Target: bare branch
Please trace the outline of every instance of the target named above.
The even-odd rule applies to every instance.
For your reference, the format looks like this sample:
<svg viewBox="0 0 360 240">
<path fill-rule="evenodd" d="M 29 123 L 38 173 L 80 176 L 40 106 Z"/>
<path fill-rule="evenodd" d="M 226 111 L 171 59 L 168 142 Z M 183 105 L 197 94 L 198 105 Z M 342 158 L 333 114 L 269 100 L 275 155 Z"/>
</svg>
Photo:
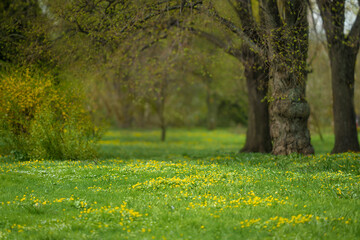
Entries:
<svg viewBox="0 0 360 240">
<path fill-rule="evenodd" d="M 193 9 L 197 6 L 202 4 L 203 3 L 202 0 L 191 3 L 186 2 L 185 4 L 181 3 L 181 5 L 177 5 L 169 7 L 164 10 L 160 10 L 154 13 L 152 13 L 148 15 L 142 19 L 138 21 L 132 20 L 129 25 L 125 26 L 124 28 L 119 31 L 119 33 L 122 33 L 130 27 L 132 26 L 135 27 L 139 27 L 140 25 L 140 24 L 144 23 L 149 20 L 155 17 L 160 15 L 165 12 L 176 10 L 181 10 L 181 12 L 184 8 L 188 8 Z"/>
<path fill-rule="evenodd" d="M 227 29 L 236 34 L 254 51 L 263 56 L 264 50 L 252 40 L 250 36 L 232 22 L 222 17 L 213 9 L 209 15 L 215 19 L 219 23 L 225 26 Z"/>
<path fill-rule="evenodd" d="M 357 41 L 357 45 L 359 45 L 360 31 L 360 9 L 358 13 L 358 14 L 349 34 L 348 35 L 348 39 L 355 39 Z M 359 5 L 360 7 L 360 2 Z M 359 1 L 360 1 L 360 0 L 357 0 Z"/>
<path fill-rule="evenodd" d="M 199 36 L 204 38 L 216 46 L 223 50 L 227 53 L 239 59 L 242 59 L 242 55 L 240 50 L 238 48 L 234 48 L 230 47 L 230 44 L 228 44 L 224 41 L 216 36 L 210 33 L 197 29 L 191 27 L 186 29 Z"/>
<path fill-rule="evenodd" d="M 272 29 L 277 28 L 282 26 L 282 22 L 276 1 L 270 0 L 272 1 L 266 0 L 259 0 L 261 4 L 262 14 L 264 14 L 264 20 L 265 20 L 267 25 Z"/>
</svg>

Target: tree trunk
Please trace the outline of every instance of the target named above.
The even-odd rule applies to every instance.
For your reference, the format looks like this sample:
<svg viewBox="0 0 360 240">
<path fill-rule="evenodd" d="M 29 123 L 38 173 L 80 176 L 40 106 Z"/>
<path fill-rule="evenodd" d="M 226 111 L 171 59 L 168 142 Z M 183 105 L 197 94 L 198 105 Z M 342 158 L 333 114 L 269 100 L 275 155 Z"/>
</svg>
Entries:
<svg viewBox="0 0 360 240">
<path fill-rule="evenodd" d="M 207 96 L 206 94 L 207 113 L 207 126 L 208 130 L 214 130 L 216 127 L 216 122 L 217 108 L 216 97 L 212 90 L 211 89 L 210 83 L 211 83 L 209 79 L 209 82 L 206 87 L 207 87 L 206 92 Z"/>
<path fill-rule="evenodd" d="M 166 96 L 166 86 L 167 86 L 165 81 L 164 79 L 161 83 L 160 88 L 160 95 L 158 96 L 157 103 L 157 109 L 159 117 L 160 122 L 161 134 L 161 140 L 163 143 L 166 139 L 166 128 L 167 128 L 165 116 L 165 112 Z"/>
<path fill-rule="evenodd" d="M 160 105 L 157 107 L 159 107 L 158 112 L 160 122 L 161 134 L 161 140 L 163 143 L 166 139 L 166 122 L 164 114 L 164 102 L 163 98 L 160 102 Z"/>
<path fill-rule="evenodd" d="M 163 143 L 166 139 L 166 122 L 164 114 L 165 108 L 165 102 L 164 98 L 162 98 L 159 103 L 158 107 L 160 108 L 158 110 L 160 122 L 161 134 L 161 140 Z"/>
<path fill-rule="evenodd" d="M 357 53 L 353 48 L 349 47 L 342 43 L 330 46 L 330 57 L 332 76 L 333 111 L 334 121 L 335 143 L 332 153 L 338 153 L 352 151 L 358 152 L 360 150 L 356 125 L 356 116 L 354 106 L 354 84 L 355 68 Z"/>
<path fill-rule="evenodd" d="M 278 155 L 285 155 L 293 153 L 308 154 L 313 154 L 314 150 L 311 144 L 310 137 L 310 133 L 307 125 L 310 114 L 310 108 L 305 98 L 307 71 L 308 42 L 309 30 L 307 8 L 306 1 L 300 0 L 282 1 L 283 5 L 283 10 L 278 13 L 275 12 L 267 22 L 269 25 L 269 33 L 268 56 L 270 61 L 271 77 L 269 84 L 269 94 L 270 105 L 269 109 L 270 117 L 270 132 L 273 142 L 273 154 Z M 266 1 L 272 6 L 276 10 L 276 1 Z M 281 21 L 270 22 L 279 16 L 277 14 L 282 16 Z"/>
<path fill-rule="evenodd" d="M 272 151 L 272 146 L 270 134 L 269 121 L 269 117 L 268 102 L 264 99 L 267 95 L 268 85 L 268 78 L 269 80 L 268 72 L 263 69 L 258 69 L 253 66 L 249 66 L 245 68 L 245 75 L 247 83 L 249 107 L 248 114 L 248 126 L 247 130 L 245 146 L 239 152 L 255 152 L 268 153 Z"/>
<path fill-rule="evenodd" d="M 273 142 L 273 154 L 278 155 L 285 155 L 293 153 L 308 154 L 313 154 L 314 150 L 310 142 L 310 135 L 307 124 L 310 113 L 310 109 L 309 105 L 305 99 L 305 84 L 298 83 L 295 86 L 291 84 L 289 85 L 286 83 L 292 83 L 291 79 L 296 78 L 286 71 L 282 71 L 274 68 L 273 77 L 270 81 L 269 87 L 271 90 L 270 115 L 270 131 Z"/>
<path fill-rule="evenodd" d="M 166 138 L 166 126 L 164 125 L 162 126 L 161 127 L 161 141 L 164 142 L 165 142 Z"/>
</svg>

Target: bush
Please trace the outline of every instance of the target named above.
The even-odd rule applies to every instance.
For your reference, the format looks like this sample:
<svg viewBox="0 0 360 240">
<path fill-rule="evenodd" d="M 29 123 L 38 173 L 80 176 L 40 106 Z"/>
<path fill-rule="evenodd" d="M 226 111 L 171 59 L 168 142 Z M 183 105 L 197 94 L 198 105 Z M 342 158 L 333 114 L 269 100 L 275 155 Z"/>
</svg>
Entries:
<svg viewBox="0 0 360 240">
<path fill-rule="evenodd" d="M 0 79 L 0 135 L 2 143 L 0 151 L 6 154 L 12 153 L 18 159 L 84 159 L 93 158 L 96 153 L 96 141 L 98 138 L 98 132 L 91 120 L 89 113 L 84 110 L 84 94 L 82 94 L 80 88 L 72 85 L 61 83 L 56 83 L 52 75 L 33 70 L 27 68 L 10 72 L 10 71 L 1 74 Z"/>
</svg>

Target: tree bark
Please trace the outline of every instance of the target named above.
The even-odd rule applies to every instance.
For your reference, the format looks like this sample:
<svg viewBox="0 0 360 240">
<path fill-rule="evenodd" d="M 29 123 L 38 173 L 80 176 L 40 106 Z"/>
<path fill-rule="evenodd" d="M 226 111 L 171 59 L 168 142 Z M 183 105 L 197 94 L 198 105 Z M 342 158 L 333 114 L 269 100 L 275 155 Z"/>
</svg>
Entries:
<svg viewBox="0 0 360 240">
<path fill-rule="evenodd" d="M 270 135 L 268 101 L 264 98 L 267 96 L 269 75 L 268 71 L 263 68 L 258 68 L 255 66 L 249 66 L 245 68 L 245 74 L 248 92 L 248 108 L 249 106 L 248 115 L 248 126 L 246 136 L 246 141 L 244 146 L 239 152 L 254 152 L 269 153 L 272 149 L 272 144 Z"/>
<path fill-rule="evenodd" d="M 335 143 L 332 153 L 338 153 L 350 151 L 354 151 L 356 152 L 360 151 L 358 136 L 356 128 L 356 118 L 354 104 L 354 99 L 355 69 L 357 53 L 354 49 L 341 43 L 336 45 L 332 45 L 329 50 L 330 56 L 332 79 L 333 110 L 334 121 Z"/>
<path fill-rule="evenodd" d="M 276 155 L 285 155 L 293 153 L 307 154 L 313 154 L 314 150 L 310 142 L 310 133 L 308 129 L 307 124 L 310 113 L 310 109 L 309 105 L 305 99 L 305 85 L 299 84 L 295 86 L 287 85 L 296 76 L 292 76 L 286 71 L 284 72 L 278 69 L 273 72 L 273 77 L 270 81 L 269 87 L 271 88 L 270 119 L 270 131 L 273 142 L 273 149 L 272 153 Z"/>
<path fill-rule="evenodd" d="M 314 150 L 311 144 L 310 135 L 307 124 L 310 113 L 310 108 L 305 98 L 306 83 L 307 75 L 308 37 L 309 27 L 307 17 L 308 16 L 306 3 L 302 0 L 282 2 L 285 10 L 275 14 L 267 21 L 269 34 L 268 51 L 270 63 L 271 77 L 269 84 L 270 118 L 270 132 L 273 142 L 273 149 L 272 153 L 276 155 L 285 155 L 293 153 L 307 154 L 313 154 Z M 281 21 L 270 21 L 279 15 L 283 16 Z M 266 1 L 269 4 L 276 10 L 276 2 Z"/>
</svg>

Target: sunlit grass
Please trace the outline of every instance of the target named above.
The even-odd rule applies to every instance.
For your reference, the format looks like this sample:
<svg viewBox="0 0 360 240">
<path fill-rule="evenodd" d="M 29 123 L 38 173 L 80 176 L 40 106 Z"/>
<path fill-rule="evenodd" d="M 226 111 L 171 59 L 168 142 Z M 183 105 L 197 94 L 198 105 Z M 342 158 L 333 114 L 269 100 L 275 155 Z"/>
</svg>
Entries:
<svg viewBox="0 0 360 240">
<path fill-rule="evenodd" d="M 226 130 L 209 132 L 202 130 L 187 131 L 183 130 L 170 130 L 168 140 L 164 143 L 159 142 L 159 131 L 111 131 L 103 138 L 102 145 L 103 157 L 97 160 L 79 161 L 43 161 L 12 162 L 5 157 L 0 159 L 0 239 L 264 239 L 296 239 L 357 239 L 360 234 L 359 214 L 360 200 L 360 154 L 350 153 L 337 155 L 321 154 L 307 157 L 294 155 L 284 157 L 260 154 L 236 154 L 244 142 L 244 135 L 239 136 Z M 332 149 L 320 141 L 314 141 L 315 148 Z"/>
</svg>

